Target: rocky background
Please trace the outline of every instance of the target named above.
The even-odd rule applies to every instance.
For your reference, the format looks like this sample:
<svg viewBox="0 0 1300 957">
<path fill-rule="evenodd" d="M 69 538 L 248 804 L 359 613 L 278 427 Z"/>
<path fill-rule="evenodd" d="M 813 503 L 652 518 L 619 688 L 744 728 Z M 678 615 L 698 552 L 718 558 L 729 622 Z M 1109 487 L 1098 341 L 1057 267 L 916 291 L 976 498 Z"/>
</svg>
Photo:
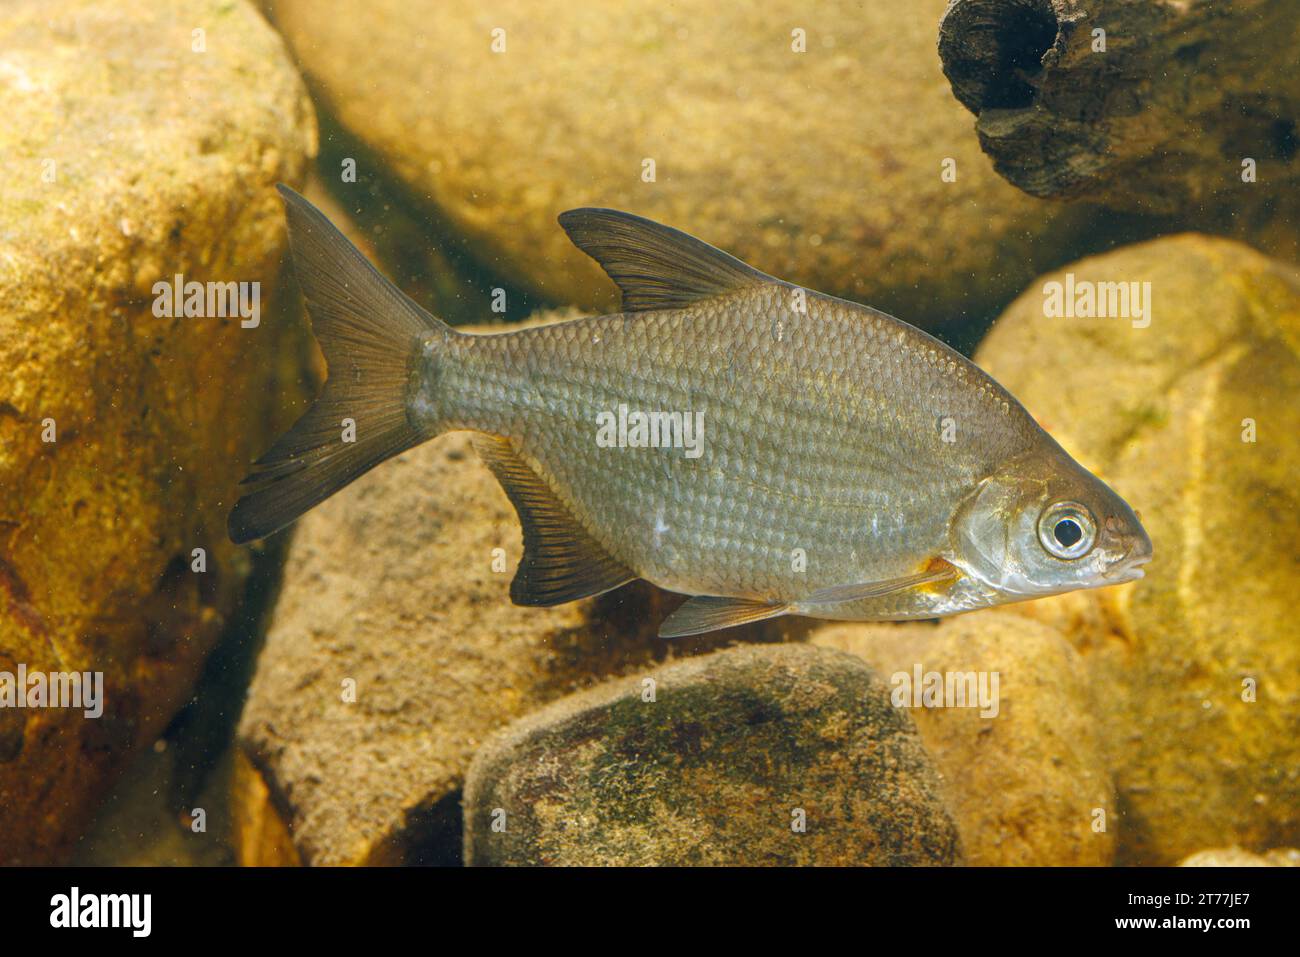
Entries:
<svg viewBox="0 0 1300 957">
<path fill-rule="evenodd" d="M 709 3 L 377 0 L 361 15 L 343 0 L 12 0 L 0 10 L 0 97 L 5 175 L 0 184 L 0 668 L 105 671 L 106 713 L 0 709 L 0 862 L 227 864 L 1295 864 L 1300 843 L 1300 643 L 1293 609 L 1299 576 L 1300 290 L 1293 197 L 1297 160 L 1295 26 L 1271 0 L 1145 5 L 1044 0 L 764 3 L 761 13 Z M 519 609 L 506 598 L 521 540 L 508 500 L 461 436 L 442 437 L 379 468 L 258 549 L 230 546 L 223 525 L 245 467 L 299 413 L 322 376 L 292 281 L 280 282 L 286 237 L 274 183 L 302 188 L 405 290 L 447 320 L 486 329 L 616 307 L 614 289 L 554 225 L 560 210 L 587 204 L 628 209 L 683 228 L 780 277 L 887 309 L 959 346 L 1018 396 L 1065 447 L 1139 509 L 1156 547 L 1144 581 L 933 622 L 837 625 L 790 619 L 669 643 L 653 632 L 680 599 L 643 584 L 556 609 Z M 262 322 L 155 316 L 153 284 L 179 272 L 188 279 L 262 282 Z M 1151 282 L 1151 322 L 1045 316 L 1044 284 L 1073 281 Z M 998 710 L 897 706 L 897 676 L 928 672 L 999 674 Z"/>
</svg>

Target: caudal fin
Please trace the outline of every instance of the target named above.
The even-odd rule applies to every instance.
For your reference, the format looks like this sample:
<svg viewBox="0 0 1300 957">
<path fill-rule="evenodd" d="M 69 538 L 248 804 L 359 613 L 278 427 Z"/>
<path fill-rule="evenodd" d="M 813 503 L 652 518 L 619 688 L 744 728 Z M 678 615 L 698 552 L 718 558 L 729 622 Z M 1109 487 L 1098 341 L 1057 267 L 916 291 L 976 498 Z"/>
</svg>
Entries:
<svg viewBox="0 0 1300 957">
<path fill-rule="evenodd" d="M 236 504 L 228 519 L 229 536 L 236 543 L 244 543 L 277 531 L 378 464 L 433 436 L 409 420 L 407 399 L 418 338 L 446 327 L 384 278 L 317 208 L 283 184 L 277 187 L 284 200 L 295 272 L 309 309 L 314 333 L 328 362 L 328 378 L 313 405 L 256 463 L 242 484 L 251 487 Z M 352 430 L 345 428 L 344 419 L 356 423 Z"/>
</svg>

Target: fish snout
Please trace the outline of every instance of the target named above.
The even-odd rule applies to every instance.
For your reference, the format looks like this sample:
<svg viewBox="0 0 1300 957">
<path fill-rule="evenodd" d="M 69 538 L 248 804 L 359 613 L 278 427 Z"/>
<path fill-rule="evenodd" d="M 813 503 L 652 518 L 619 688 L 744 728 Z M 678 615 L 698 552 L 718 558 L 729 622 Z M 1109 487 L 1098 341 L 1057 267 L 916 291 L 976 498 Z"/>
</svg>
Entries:
<svg viewBox="0 0 1300 957">
<path fill-rule="evenodd" d="M 1143 529 L 1132 537 L 1124 553 L 1108 567 L 1102 576 L 1111 582 L 1125 582 L 1141 579 L 1146 575 L 1142 566 L 1149 562 L 1153 555 L 1152 543 Z"/>
</svg>

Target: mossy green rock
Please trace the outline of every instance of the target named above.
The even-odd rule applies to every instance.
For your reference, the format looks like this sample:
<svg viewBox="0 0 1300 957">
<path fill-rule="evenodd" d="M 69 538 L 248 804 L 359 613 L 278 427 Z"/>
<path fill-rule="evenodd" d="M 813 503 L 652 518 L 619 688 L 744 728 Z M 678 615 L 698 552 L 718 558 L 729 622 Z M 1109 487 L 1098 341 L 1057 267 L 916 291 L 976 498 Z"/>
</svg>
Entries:
<svg viewBox="0 0 1300 957">
<path fill-rule="evenodd" d="M 1120 862 L 1172 863 L 1200 849 L 1232 842 L 1257 850 L 1300 842 L 1300 656 L 1294 603 L 1300 588 L 1300 430 L 1296 429 L 1295 403 L 1300 391 L 1300 272 L 1232 241 L 1184 235 L 1132 246 L 1069 266 L 1076 282 L 1151 282 L 1151 321 L 1144 329 L 1127 319 L 1045 318 L 1043 282 L 1064 280 L 1064 274 L 1045 276 L 1008 308 L 976 356 L 981 365 L 1019 397 L 1069 451 L 1109 482 L 1139 511 L 1154 543 L 1154 558 L 1140 582 L 1014 607 L 1060 626 L 1085 655 L 1122 811 L 1118 853 Z"/>
<path fill-rule="evenodd" d="M 992 610 L 950 618 L 937 625 L 918 622 L 899 624 L 832 624 L 816 629 L 809 639 L 817 646 L 843 649 L 863 657 L 887 682 L 914 719 L 923 742 L 943 778 L 944 793 L 959 828 L 967 863 L 977 866 L 1098 866 L 1112 863 L 1118 819 L 1100 731 L 1095 721 L 1091 691 L 1081 657 L 1057 630 L 1006 611 Z M 906 693 L 915 688 L 917 673 L 970 676 L 972 689 L 982 680 L 991 693 L 989 706 L 920 706 Z"/>
<path fill-rule="evenodd" d="M 133 747 L 153 740 L 189 696 L 194 679 L 241 594 L 250 562 L 225 536 L 225 516 L 240 474 L 283 425 L 297 391 L 297 326 L 278 321 L 273 290 L 285 239 L 276 181 L 300 183 L 315 145 L 314 114 L 280 40 L 251 5 L 241 0 L 11 0 L 0 8 L 0 143 L 5 173 L 0 183 L 0 671 L 103 671 L 104 714 L 94 720 L 68 709 L 0 710 L 0 864 L 62 860 Z M 188 280 L 261 282 L 261 324 L 241 329 L 240 318 L 155 317 L 152 286 L 179 273 Z M 204 549 L 205 572 L 195 572 L 195 549 Z"/>
<path fill-rule="evenodd" d="M 999 178 L 981 151 L 968 112 L 951 97 L 935 48 L 945 0 L 906 3 L 776 0 L 760 7 L 695 0 L 576 4 L 563 0 L 375 0 L 360 18 L 349 0 L 273 0 L 273 14 L 326 108 L 365 147 L 358 178 L 393 175 L 413 203 L 466 239 L 477 258 L 535 295 L 588 307 L 611 307 L 614 289 L 556 225 L 557 213 L 586 204 L 624 209 L 681 228 L 785 280 L 865 301 L 927 326 L 993 312 L 1038 272 L 1069 257 L 1089 212 L 1032 199 Z M 943 177 L 949 159 L 956 180 Z"/>
<path fill-rule="evenodd" d="M 956 829 L 940 794 L 938 778 L 906 713 L 890 705 L 888 688 L 860 659 L 842 652 L 797 645 L 736 648 L 674 664 L 567 697 L 508 727 L 484 746 L 472 764 L 465 790 L 465 860 L 472 865 L 916 865 L 956 863 L 960 852 Z"/>
</svg>

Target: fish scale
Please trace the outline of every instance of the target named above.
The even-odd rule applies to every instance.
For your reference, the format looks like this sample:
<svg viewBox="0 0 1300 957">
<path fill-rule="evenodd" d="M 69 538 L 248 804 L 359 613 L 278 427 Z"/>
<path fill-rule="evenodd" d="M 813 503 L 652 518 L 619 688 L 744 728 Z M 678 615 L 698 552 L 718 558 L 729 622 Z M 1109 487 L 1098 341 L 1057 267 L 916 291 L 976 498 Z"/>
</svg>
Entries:
<svg viewBox="0 0 1300 957">
<path fill-rule="evenodd" d="M 479 430 L 509 437 L 576 518 L 611 554 L 663 586 L 696 594 L 727 593 L 772 600 L 792 600 L 813 590 L 859 580 L 877 580 L 910 572 L 944 546 L 949 515 L 932 508 L 933 501 L 954 502 L 1001 450 L 994 446 L 954 448 L 938 441 L 939 413 L 970 421 L 1011 417 L 996 395 L 975 393 L 975 402 L 920 405 L 903 414 L 886 399 L 901 388 L 922 398 L 948 392 L 956 365 L 933 355 L 945 347 L 927 342 L 911 361 L 899 357 L 884 317 L 843 302 L 811 296 L 804 314 L 791 308 L 782 288 L 759 289 L 683 311 L 592 318 L 498 335 L 458 338 L 441 359 L 448 371 L 439 381 L 448 427 Z M 678 449 L 601 448 L 596 444 L 597 414 L 616 411 L 621 403 L 631 411 L 703 413 L 702 455 L 691 461 Z M 791 571 L 796 547 L 808 556 L 807 572 Z M 874 513 L 892 517 L 873 531 L 869 516 Z M 778 319 L 784 333 L 770 334 Z"/>
</svg>

